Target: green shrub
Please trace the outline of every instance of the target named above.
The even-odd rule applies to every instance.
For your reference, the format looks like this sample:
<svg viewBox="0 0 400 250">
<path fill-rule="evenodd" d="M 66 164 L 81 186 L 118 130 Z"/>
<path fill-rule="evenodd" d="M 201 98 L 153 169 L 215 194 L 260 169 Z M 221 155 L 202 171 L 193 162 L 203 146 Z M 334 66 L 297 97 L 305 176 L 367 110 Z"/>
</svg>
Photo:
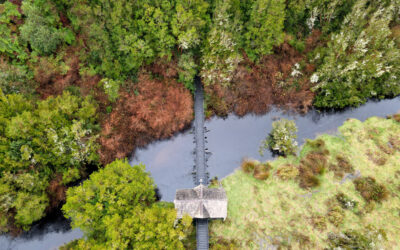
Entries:
<svg viewBox="0 0 400 250">
<path fill-rule="evenodd" d="M 367 176 L 369 177 L 361 177 L 354 180 L 354 182 L 356 189 L 367 202 L 373 201 L 380 202 L 388 198 L 389 194 L 389 193 L 385 186 L 381 184 L 376 183 L 376 180 L 372 177 Z"/>
<path fill-rule="evenodd" d="M 312 223 L 313 227 L 321 231 L 325 230 L 327 228 L 327 224 L 326 217 L 322 215 L 313 215 L 311 218 Z"/>
<path fill-rule="evenodd" d="M 65 185 L 80 179 L 81 177 L 80 172 L 78 168 L 70 168 L 65 172 L 63 174 L 62 179 L 62 183 Z"/>
<path fill-rule="evenodd" d="M 269 149 L 283 155 L 296 154 L 297 148 L 297 140 L 296 142 L 297 134 L 296 136 L 297 129 L 296 125 L 294 121 L 290 121 L 286 119 L 281 119 L 272 123 L 272 129 L 268 136 L 266 140 L 263 141 L 260 147 L 259 151 L 262 156 L 265 149 Z"/>
<path fill-rule="evenodd" d="M 349 249 L 379 249 L 380 243 L 384 240 L 386 240 L 386 233 L 382 230 L 377 230 L 370 226 L 362 232 L 357 231 L 353 230 L 349 230 L 339 234 L 333 233 L 328 234 L 328 239 L 329 243 L 332 248 Z"/>
<path fill-rule="evenodd" d="M 111 113 L 113 109 L 112 106 L 107 106 L 106 109 L 106 113 L 109 114 Z"/>
<path fill-rule="evenodd" d="M 337 227 L 342 224 L 345 218 L 345 214 L 343 209 L 338 205 L 333 205 L 335 206 L 330 207 L 328 213 L 327 212 L 327 217 L 330 222 Z"/>
<path fill-rule="evenodd" d="M 15 94 L 19 93 L 28 95 L 34 93 L 36 85 L 32 78 L 31 74 L 28 70 L 27 67 L 21 66 L 12 65 L 5 63 L 0 62 L 0 87 L 4 94 Z"/>
<path fill-rule="evenodd" d="M 303 41 L 296 39 L 292 39 L 287 42 L 299 52 L 302 53 L 305 49 L 305 43 Z"/>
<path fill-rule="evenodd" d="M 341 192 L 336 195 L 336 199 L 339 203 L 343 209 L 348 209 L 353 210 L 351 209 L 356 209 L 357 207 L 358 202 L 350 198 Z"/>
<path fill-rule="evenodd" d="M 103 87 L 104 91 L 107 95 L 110 102 L 114 102 L 118 99 L 119 95 L 119 91 L 121 83 L 120 81 L 107 78 L 103 78 L 99 83 Z"/>
<path fill-rule="evenodd" d="M 297 167 L 291 164 L 286 164 L 279 166 L 276 171 L 276 175 L 281 179 L 284 180 L 292 180 L 296 178 L 299 174 L 299 171 Z"/>
<path fill-rule="evenodd" d="M 303 36 L 307 35 L 312 29 L 320 29 L 326 34 L 337 31 L 339 30 L 344 19 L 351 10 L 356 0 L 317 0 L 313 1 L 301 0 L 290 0 L 286 2 L 287 8 L 286 6 L 285 30 L 290 33 L 295 35 L 299 34 Z"/>
</svg>

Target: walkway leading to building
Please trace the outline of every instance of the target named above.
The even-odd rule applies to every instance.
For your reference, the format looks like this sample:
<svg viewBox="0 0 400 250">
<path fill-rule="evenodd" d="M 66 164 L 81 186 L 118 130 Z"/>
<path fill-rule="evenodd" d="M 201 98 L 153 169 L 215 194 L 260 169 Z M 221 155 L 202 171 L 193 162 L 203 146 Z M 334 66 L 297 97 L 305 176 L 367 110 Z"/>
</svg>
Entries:
<svg viewBox="0 0 400 250">
<path fill-rule="evenodd" d="M 208 174 L 206 170 L 207 166 L 206 164 L 205 139 L 205 131 L 204 122 L 205 118 L 204 111 L 204 96 L 203 87 L 199 78 L 195 78 L 195 85 L 196 88 L 195 93 L 195 101 L 194 105 L 195 117 L 194 124 L 195 134 L 194 132 L 195 140 L 195 184 L 196 186 L 200 184 L 208 185 Z M 195 219 L 196 223 L 196 232 L 197 248 L 198 250 L 209 249 L 208 219 Z"/>
</svg>

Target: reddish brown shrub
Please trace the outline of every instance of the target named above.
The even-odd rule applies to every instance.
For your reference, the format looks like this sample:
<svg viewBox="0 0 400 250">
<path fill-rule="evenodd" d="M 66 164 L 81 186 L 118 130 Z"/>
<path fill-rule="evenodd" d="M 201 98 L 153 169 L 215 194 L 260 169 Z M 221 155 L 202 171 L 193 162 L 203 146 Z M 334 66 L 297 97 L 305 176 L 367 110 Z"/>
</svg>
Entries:
<svg viewBox="0 0 400 250">
<path fill-rule="evenodd" d="M 144 146 L 152 140 L 167 138 L 171 136 L 176 132 L 186 127 L 191 121 L 193 117 L 193 102 L 191 94 L 180 84 L 173 80 L 168 79 L 160 80 L 151 79 L 148 74 L 140 74 L 136 85 L 138 96 L 133 92 L 131 93 L 126 90 L 122 90 L 119 98 L 113 106 L 111 114 L 106 117 L 102 123 L 102 131 L 100 140 L 101 148 L 99 152 L 102 164 L 106 164 L 112 161 L 116 158 L 122 158 L 127 156 L 133 151 L 135 147 Z"/>
<path fill-rule="evenodd" d="M 300 187 L 305 189 L 310 188 L 316 187 L 320 185 L 320 181 L 317 176 L 312 173 L 309 169 L 304 168 L 300 168 L 300 176 L 299 174 L 300 182 Z"/>
<path fill-rule="evenodd" d="M 318 175 L 323 174 L 326 168 L 327 162 L 327 157 L 322 153 L 310 152 L 312 153 L 307 154 L 305 158 L 301 160 L 301 167 L 306 168 L 308 168 L 313 174 Z"/>
<path fill-rule="evenodd" d="M 392 136 L 389 139 L 389 144 L 390 144 L 392 148 L 397 149 L 395 150 L 400 151 L 400 139 L 398 137 Z"/>
<path fill-rule="evenodd" d="M 384 153 L 388 155 L 390 155 L 394 154 L 396 150 L 389 144 L 391 143 L 383 143 L 379 142 L 377 143 L 376 143 L 379 149 Z"/>
<path fill-rule="evenodd" d="M 259 164 L 255 166 L 253 175 L 254 177 L 255 178 L 259 180 L 265 180 L 269 177 L 270 173 L 269 170 L 270 172 L 271 167 L 269 163 L 265 163 L 267 164 Z"/>
<path fill-rule="evenodd" d="M 313 215 L 311 218 L 311 223 L 313 226 L 315 228 L 320 231 L 324 231 L 327 227 L 326 217 L 322 215 Z"/>
<path fill-rule="evenodd" d="M 386 199 L 389 195 L 389 193 L 385 186 L 381 184 L 378 184 L 374 178 L 369 176 L 367 177 L 361 177 L 354 180 L 354 182 L 356 189 L 367 202 L 373 201 L 380 202 Z"/>
<path fill-rule="evenodd" d="M 254 170 L 257 164 L 257 162 L 253 160 L 248 159 L 244 159 L 241 164 L 241 169 L 246 173 L 253 173 Z"/>
<path fill-rule="evenodd" d="M 344 174 L 347 173 L 352 173 L 354 172 L 354 168 L 346 157 L 339 155 L 336 157 L 337 164 L 330 164 L 329 169 L 329 170 L 334 172 L 335 177 L 342 178 L 343 178 Z"/>
<path fill-rule="evenodd" d="M 327 157 L 324 153 L 318 152 L 310 152 L 300 161 L 299 171 L 300 187 L 305 188 L 310 188 L 315 187 L 320 185 L 320 180 L 318 179 L 318 175 L 320 175 L 324 173 L 327 165 Z"/>
<path fill-rule="evenodd" d="M 387 162 L 387 158 L 386 155 L 380 152 L 373 152 L 369 150 L 368 149 L 367 155 L 369 159 L 370 160 L 375 164 L 379 166 L 383 166 Z"/>
<path fill-rule="evenodd" d="M 67 187 L 66 186 L 62 184 L 62 174 L 57 174 L 57 176 L 52 180 L 51 180 L 47 189 L 47 192 L 49 196 L 50 200 L 50 204 L 48 208 L 46 209 L 49 211 L 59 206 L 61 202 L 65 200 L 66 196 L 66 191 Z"/>
<path fill-rule="evenodd" d="M 395 114 L 389 117 L 392 119 L 396 121 L 396 122 L 400 122 L 400 112 L 399 114 Z"/>
<path fill-rule="evenodd" d="M 330 153 L 328 149 L 326 148 L 325 141 L 319 138 L 320 139 L 311 140 L 307 139 L 306 142 L 306 146 L 311 148 L 313 152 L 322 154 L 326 156 L 328 156 Z"/>
<path fill-rule="evenodd" d="M 232 111 L 241 116 L 249 113 L 262 114 L 268 111 L 271 105 L 297 110 L 305 113 L 311 105 L 315 94 L 310 90 L 311 84 L 308 80 L 307 76 L 312 74 L 316 68 L 312 65 L 307 63 L 304 70 L 307 75 L 296 82 L 291 82 L 289 88 L 280 86 L 279 81 L 290 77 L 294 65 L 306 58 L 286 42 L 274 49 L 274 53 L 261 59 L 257 65 L 253 63 L 244 56 L 244 59 L 237 69 L 234 75 L 233 81 L 230 87 L 222 87 L 217 84 L 210 85 L 205 87 L 205 91 L 208 97 L 207 102 L 208 107 L 214 114 L 221 115 L 227 115 L 227 113 Z M 307 46 L 306 51 L 313 48 L 318 45 L 320 32 L 314 31 L 307 41 Z"/>
<path fill-rule="evenodd" d="M 34 71 L 34 75 L 35 81 L 39 82 L 39 86 L 36 90 L 41 96 L 42 99 L 45 99 L 50 96 L 54 96 L 62 94 L 63 90 L 68 87 L 72 85 L 77 84 L 80 79 L 79 70 L 79 57 L 75 54 L 77 49 L 72 47 L 66 54 L 64 58 L 70 68 L 64 76 L 58 67 L 51 62 L 45 57 L 41 58 Z"/>
</svg>

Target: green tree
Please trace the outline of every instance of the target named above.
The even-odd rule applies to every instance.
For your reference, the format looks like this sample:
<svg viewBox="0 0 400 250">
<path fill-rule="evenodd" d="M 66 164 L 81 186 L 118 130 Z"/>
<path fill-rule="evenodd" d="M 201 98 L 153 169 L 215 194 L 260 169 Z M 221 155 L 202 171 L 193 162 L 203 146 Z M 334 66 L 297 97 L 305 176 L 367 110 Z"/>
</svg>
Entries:
<svg viewBox="0 0 400 250">
<path fill-rule="evenodd" d="M 195 61 L 194 57 L 192 53 L 183 53 L 179 58 L 178 64 L 179 70 L 179 81 L 183 83 L 185 87 L 193 93 L 194 93 L 195 89 L 194 83 L 194 79 L 197 73 L 197 69 L 198 67 Z"/>
<path fill-rule="evenodd" d="M 260 154 L 263 155 L 264 150 L 268 149 L 285 155 L 296 154 L 297 148 L 297 140 L 296 142 L 297 134 L 296 136 L 297 128 L 295 122 L 285 119 L 281 119 L 272 123 L 272 129 L 268 136 L 262 143 L 260 147 Z"/>
<path fill-rule="evenodd" d="M 164 56 L 170 58 L 175 44 L 175 39 L 170 28 L 170 24 L 174 13 L 174 2 L 153 0 L 149 1 L 145 0 L 134 1 L 122 0 L 113 1 L 109 0 L 92 1 L 86 0 L 81 0 L 73 4 L 69 11 L 68 15 L 75 30 L 85 35 L 88 39 L 88 45 L 89 49 L 88 54 L 85 59 L 97 72 L 113 79 L 124 79 L 134 76 L 141 66 L 152 62 L 157 58 Z"/>
<path fill-rule="evenodd" d="M 233 74 L 242 58 L 239 52 L 241 26 L 240 21 L 240 11 L 234 11 L 234 1 L 221 0 L 216 2 L 215 10 L 213 16 L 211 29 L 207 36 L 204 47 L 202 51 L 202 68 L 201 75 L 205 84 L 220 84 L 225 86 L 229 85 L 233 77 Z"/>
<path fill-rule="evenodd" d="M 18 11 L 17 6 L 7 0 L 6 2 L 0 4 L 0 55 L 9 57 L 14 58 L 18 57 L 20 59 L 25 60 L 27 56 L 26 52 L 24 50 L 24 46 L 22 46 L 15 31 L 11 28 L 16 26 L 12 22 L 12 18 L 20 19 L 21 15 Z"/>
<path fill-rule="evenodd" d="M 88 180 L 84 181 L 82 185 L 71 188 L 67 191 L 67 198 L 66 203 L 62 208 L 66 217 L 71 219 L 73 229 L 78 227 L 85 233 L 85 238 L 71 243 L 65 247 L 68 249 L 183 249 L 182 241 L 191 227 L 191 219 L 186 217 L 179 223 L 174 226 L 176 211 L 170 206 L 164 207 L 155 202 L 155 186 L 152 179 L 146 171 L 143 165 L 130 166 L 126 160 L 116 160 L 97 172 L 93 173 Z"/>
<path fill-rule="evenodd" d="M 5 63 L 0 62 L 0 87 L 4 94 L 9 94 L 16 93 L 28 94 L 32 94 L 35 90 L 36 84 L 32 79 L 32 75 L 26 66 L 14 65 L 4 62 Z"/>
<path fill-rule="evenodd" d="M 326 55 L 323 59 L 323 63 L 312 78 L 316 85 L 314 89 L 317 93 L 314 103 L 315 106 L 326 108 L 342 108 L 346 106 L 356 106 L 365 102 L 367 98 L 383 98 L 400 94 L 400 86 L 399 82 L 400 74 L 400 49 L 396 44 L 392 36 L 391 25 L 397 20 L 400 6 L 398 1 L 376 1 L 372 3 L 365 0 L 358 0 L 355 4 L 350 14 L 346 17 L 339 33 L 333 35 L 326 51 Z"/>
<path fill-rule="evenodd" d="M 355 0 L 290 0 L 286 2 L 286 17 L 284 26 L 286 31 L 294 35 L 306 35 L 313 29 L 321 29 L 325 35 L 339 30 L 344 19 L 351 10 Z"/>
<path fill-rule="evenodd" d="M 176 4 L 174 17 L 171 22 L 172 30 L 173 34 L 177 37 L 178 46 L 183 49 L 188 49 L 193 48 L 199 45 L 204 36 L 204 31 L 205 27 L 209 21 L 209 16 L 207 12 L 209 4 L 203 0 L 176 0 Z"/>
<path fill-rule="evenodd" d="M 22 25 L 20 29 L 21 35 L 22 40 L 29 42 L 33 50 L 37 52 L 41 55 L 48 55 L 54 52 L 57 48 L 63 41 L 63 31 L 59 27 L 60 22 L 59 21 L 58 14 L 54 12 L 52 3 L 46 0 L 42 0 L 36 1 L 29 0 L 23 2 L 22 7 L 25 16 L 26 16 L 24 25 Z"/>
<path fill-rule="evenodd" d="M 244 48 L 249 58 L 254 61 L 258 60 L 263 56 L 271 53 L 273 46 L 278 45 L 283 42 L 283 25 L 285 18 L 285 0 L 255 0 L 252 5 L 249 21 L 245 23 L 244 40 Z"/>
<path fill-rule="evenodd" d="M 96 151 L 98 147 L 96 141 L 98 128 L 96 124 L 96 106 L 91 98 L 82 98 L 73 96 L 66 92 L 61 96 L 34 103 L 23 96 L 18 94 L 4 95 L 0 89 L 0 199 L 1 203 L 0 214 L 3 219 L 0 223 L 0 231 L 7 231 L 7 226 L 14 217 L 15 225 L 27 230 L 31 224 L 44 216 L 46 208 L 49 204 L 47 189 L 50 181 L 58 175 L 71 175 L 69 168 L 83 169 L 86 164 L 96 164 L 98 157 Z M 77 178 L 76 172 L 73 177 L 69 177 L 70 181 Z M 64 184 L 68 183 L 66 176 Z"/>
</svg>

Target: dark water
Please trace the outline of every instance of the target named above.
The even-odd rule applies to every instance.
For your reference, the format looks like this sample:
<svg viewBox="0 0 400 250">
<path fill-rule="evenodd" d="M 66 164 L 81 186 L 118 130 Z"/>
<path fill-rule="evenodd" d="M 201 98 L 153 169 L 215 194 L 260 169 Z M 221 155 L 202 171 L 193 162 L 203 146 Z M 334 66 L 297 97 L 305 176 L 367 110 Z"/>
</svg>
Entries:
<svg viewBox="0 0 400 250">
<path fill-rule="evenodd" d="M 51 214 L 39 222 L 32 226 L 31 230 L 27 232 L 16 238 L 9 236 L 0 236 L 0 250 L 49 250 L 58 249 L 58 247 L 77 238 L 81 238 L 83 234 L 79 229 L 71 230 L 70 226 L 69 221 L 64 218 L 60 211 L 55 213 Z"/>
<path fill-rule="evenodd" d="M 265 115 L 259 116 L 250 115 L 240 118 L 232 115 L 224 119 L 215 117 L 205 123 L 208 130 L 206 147 L 212 154 L 208 162 L 210 177 L 222 178 L 233 172 L 240 164 L 241 160 L 245 157 L 263 160 L 272 159 L 272 155 L 267 151 L 262 158 L 258 152 L 260 143 L 271 129 L 271 122 L 278 117 L 294 119 L 298 127 L 298 141 L 301 145 L 306 138 L 315 138 L 318 134 L 327 133 L 335 133 L 338 127 L 348 118 L 356 118 L 363 121 L 371 116 L 385 116 L 400 111 L 400 97 L 393 99 L 376 102 L 372 101 L 358 108 L 331 113 L 312 111 L 305 115 L 287 114 L 279 110 L 274 110 Z M 168 140 L 155 142 L 142 149 L 136 150 L 134 158 L 130 159 L 131 164 L 143 162 L 158 186 L 162 200 L 173 201 L 176 189 L 193 187 L 194 144 L 192 130 L 180 133 Z M 56 216 L 34 227 L 31 231 L 15 239 L 8 236 L 0 236 L 0 249 L 25 250 L 39 250 L 54 249 L 74 239 L 82 237 L 82 232 L 78 230 L 71 230 L 68 221 Z"/>
<path fill-rule="evenodd" d="M 279 117 L 294 119 L 298 127 L 298 141 L 301 145 L 306 138 L 315 138 L 318 134 L 327 133 L 335 133 L 340 125 L 348 118 L 356 118 L 363 121 L 371 116 L 386 116 L 400 111 L 400 97 L 393 99 L 376 102 L 370 101 L 361 107 L 335 112 L 325 112 L 311 111 L 305 115 L 293 114 L 287 114 L 280 110 L 273 110 L 267 114 L 261 116 L 249 115 L 240 118 L 234 115 L 230 115 L 225 119 L 215 117 L 205 123 L 206 128 L 210 131 L 206 133 L 207 139 L 206 147 L 212 154 L 208 161 L 208 171 L 211 178 L 216 176 L 220 179 L 230 174 L 239 166 L 242 159 L 246 157 L 262 160 L 273 159 L 272 153 L 266 151 L 262 158 L 258 152 L 259 145 L 272 128 L 272 121 Z M 153 143 L 135 152 L 135 157 L 130 160 L 131 164 L 143 162 L 155 181 L 160 191 L 161 199 L 167 201 L 173 201 L 176 189 L 194 187 L 192 174 L 194 162 L 193 153 L 194 148 L 193 135 L 190 130 L 179 134 L 169 140 Z"/>
</svg>

